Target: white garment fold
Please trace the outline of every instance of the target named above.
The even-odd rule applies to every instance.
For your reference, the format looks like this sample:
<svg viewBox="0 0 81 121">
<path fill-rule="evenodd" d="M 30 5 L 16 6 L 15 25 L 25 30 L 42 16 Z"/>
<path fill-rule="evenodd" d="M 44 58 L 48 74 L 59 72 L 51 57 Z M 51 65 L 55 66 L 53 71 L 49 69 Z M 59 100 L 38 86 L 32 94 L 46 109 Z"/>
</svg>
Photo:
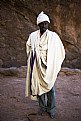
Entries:
<svg viewBox="0 0 81 121">
<path fill-rule="evenodd" d="M 65 52 L 64 47 L 58 35 L 54 32 L 47 30 L 46 31 L 41 37 L 40 39 L 40 30 L 38 30 L 34 32 L 30 35 L 28 40 L 26 44 L 27 49 L 28 63 L 27 71 L 26 86 L 26 96 L 30 96 L 31 95 L 30 92 L 30 62 L 31 50 L 32 50 L 34 54 L 36 51 L 36 57 L 33 68 L 32 77 L 32 95 L 42 95 L 42 94 L 47 92 L 51 90 L 52 86 L 53 87 L 56 80 L 58 74 L 61 68 L 62 63 L 65 57 Z M 35 99 L 35 96 L 31 96 L 34 97 Z"/>
</svg>

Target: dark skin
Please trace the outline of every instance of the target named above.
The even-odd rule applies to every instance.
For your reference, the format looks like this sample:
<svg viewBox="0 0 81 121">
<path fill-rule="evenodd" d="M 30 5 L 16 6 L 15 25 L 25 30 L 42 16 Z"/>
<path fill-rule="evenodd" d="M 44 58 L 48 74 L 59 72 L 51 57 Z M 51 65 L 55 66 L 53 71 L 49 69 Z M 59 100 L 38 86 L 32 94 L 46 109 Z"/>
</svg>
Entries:
<svg viewBox="0 0 81 121">
<path fill-rule="evenodd" d="M 40 33 L 41 35 L 48 29 L 49 25 L 50 24 L 46 21 L 39 23 L 38 25 L 40 29 Z"/>
</svg>

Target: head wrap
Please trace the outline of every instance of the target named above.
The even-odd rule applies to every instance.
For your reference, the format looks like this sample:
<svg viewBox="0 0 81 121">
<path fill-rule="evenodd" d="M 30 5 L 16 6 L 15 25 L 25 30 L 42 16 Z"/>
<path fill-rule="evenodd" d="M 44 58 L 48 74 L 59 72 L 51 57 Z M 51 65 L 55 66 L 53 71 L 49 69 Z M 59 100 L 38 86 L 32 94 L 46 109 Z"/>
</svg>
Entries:
<svg viewBox="0 0 81 121">
<path fill-rule="evenodd" d="M 45 14 L 44 13 L 43 11 L 38 15 L 37 20 L 37 25 L 42 22 L 46 21 L 50 23 L 49 17 Z"/>
</svg>

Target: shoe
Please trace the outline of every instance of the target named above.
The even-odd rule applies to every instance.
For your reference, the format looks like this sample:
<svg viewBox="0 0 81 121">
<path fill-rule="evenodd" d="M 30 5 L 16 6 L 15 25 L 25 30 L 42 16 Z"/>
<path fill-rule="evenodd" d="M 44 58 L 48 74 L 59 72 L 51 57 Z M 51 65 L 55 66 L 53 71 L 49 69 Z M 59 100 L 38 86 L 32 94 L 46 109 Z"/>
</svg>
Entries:
<svg viewBox="0 0 81 121">
<path fill-rule="evenodd" d="M 55 117 L 55 114 L 49 114 L 52 119 L 56 118 Z"/>
<path fill-rule="evenodd" d="M 38 113 L 38 115 L 42 115 L 41 116 L 46 112 L 43 110 L 39 110 Z"/>
<path fill-rule="evenodd" d="M 48 112 L 49 115 L 51 119 L 54 119 L 55 118 L 55 114 L 51 113 Z"/>
</svg>

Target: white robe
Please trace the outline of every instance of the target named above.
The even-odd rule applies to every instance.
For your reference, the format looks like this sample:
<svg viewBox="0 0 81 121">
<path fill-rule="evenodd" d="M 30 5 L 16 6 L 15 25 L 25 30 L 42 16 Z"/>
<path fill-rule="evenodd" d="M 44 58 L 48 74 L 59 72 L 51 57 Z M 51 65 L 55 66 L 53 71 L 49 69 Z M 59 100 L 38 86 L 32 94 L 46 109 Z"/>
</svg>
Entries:
<svg viewBox="0 0 81 121">
<path fill-rule="evenodd" d="M 36 99 L 37 95 L 41 95 L 45 93 L 46 93 L 51 90 L 52 86 L 53 87 L 56 80 L 58 74 L 61 68 L 62 63 L 65 57 L 65 52 L 64 47 L 58 35 L 54 32 L 47 30 L 46 31 L 41 37 L 40 39 L 40 30 L 38 30 L 34 32 L 30 34 L 30 35 L 26 44 L 27 50 L 26 49 L 27 53 L 27 58 L 28 56 L 27 65 L 27 70 L 26 87 L 26 96 L 30 96 L 32 100 L 33 99 Z M 36 57 L 34 61 L 33 69 L 32 74 L 32 84 L 30 84 L 30 73 L 31 69 L 30 66 L 30 62 L 31 52 L 33 52 L 33 56 L 35 52 L 36 53 Z M 30 85 L 31 87 L 32 91 L 32 95 L 30 92 Z"/>
</svg>

